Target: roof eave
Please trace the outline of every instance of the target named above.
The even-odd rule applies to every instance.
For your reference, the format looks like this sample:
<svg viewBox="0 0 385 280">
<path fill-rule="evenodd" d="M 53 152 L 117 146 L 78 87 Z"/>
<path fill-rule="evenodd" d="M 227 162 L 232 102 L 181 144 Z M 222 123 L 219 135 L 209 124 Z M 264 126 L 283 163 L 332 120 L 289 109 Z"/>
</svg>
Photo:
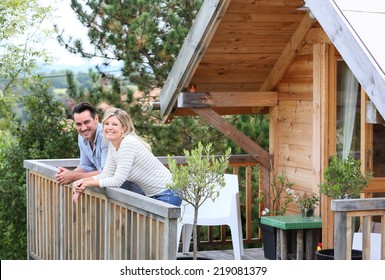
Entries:
<svg viewBox="0 0 385 280">
<path fill-rule="evenodd" d="M 187 85 L 200 61 L 205 50 L 210 42 L 213 35 L 229 5 L 232 0 L 218 0 L 214 1 L 204 1 L 201 8 L 198 13 L 193 25 L 190 30 L 175 61 L 166 81 L 160 93 L 160 113 L 164 120 L 168 115 L 172 113 L 174 107 L 177 101 L 178 95 Z"/>
</svg>

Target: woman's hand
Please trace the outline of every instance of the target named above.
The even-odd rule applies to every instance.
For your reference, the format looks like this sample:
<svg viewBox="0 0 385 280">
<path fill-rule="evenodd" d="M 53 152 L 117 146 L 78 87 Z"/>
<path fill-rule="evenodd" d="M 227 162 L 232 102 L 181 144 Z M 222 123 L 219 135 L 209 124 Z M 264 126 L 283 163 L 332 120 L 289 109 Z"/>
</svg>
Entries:
<svg viewBox="0 0 385 280">
<path fill-rule="evenodd" d="M 87 179 L 88 178 L 86 178 L 78 180 L 73 183 L 73 197 L 72 199 L 74 203 L 78 203 L 77 202 L 81 193 L 86 189 L 86 185 L 85 183 Z"/>
</svg>

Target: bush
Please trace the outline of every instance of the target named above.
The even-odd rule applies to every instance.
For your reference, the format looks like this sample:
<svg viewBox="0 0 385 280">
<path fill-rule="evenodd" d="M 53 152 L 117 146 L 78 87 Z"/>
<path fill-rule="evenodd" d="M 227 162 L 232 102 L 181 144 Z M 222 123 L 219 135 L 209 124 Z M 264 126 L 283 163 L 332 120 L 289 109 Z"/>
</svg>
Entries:
<svg viewBox="0 0 385 280">
<path fill-rule="evenodd" d="M 331 198 L 336 199 L 358 198 L 364 187 L 366 187 L 368 183 L 372 176 L 372 172 L 366 172 L 364 175 L 361 171 L 361 162 L 359 159 L 355 159 L 350 153 L 347 158 L 343 159 L 336 155 L 330 158 L 329 165 L 325 168 L 324 175 L 324 181 L 320 185 L 320 192 Z"/>
<path fill-rule="evenodd" d="M 39 83 L 31 85 L 30 94 L 24 97 L 23 102 L 26 113 L 26 120 L 23 124 L 20 120 L 12 133 L 15 136 L 16 142 L 10 142 L 1 146 L 0 161 L 0 259 L 27 259 L 27 247 L 26 232 L 27 228 L 26 217 L 26 173 L 22 162 L 27 159 L 68 158 L 74 157 L 78 154 L 77 141 L 77 134 L 75 130 L 71 125 L 67 123 L 65 111 L 62 104 L 54 100 L 52 95 L 48 92 L 48 84 Z"/>
</svg>

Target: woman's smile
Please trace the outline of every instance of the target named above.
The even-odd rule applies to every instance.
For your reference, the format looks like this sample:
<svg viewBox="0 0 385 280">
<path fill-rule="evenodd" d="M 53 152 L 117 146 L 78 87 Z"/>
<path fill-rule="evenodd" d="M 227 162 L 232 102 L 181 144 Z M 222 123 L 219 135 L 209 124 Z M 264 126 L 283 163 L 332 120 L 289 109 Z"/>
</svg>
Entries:
<svg viewBox="0 0 385 280">
<path fill-rule="evenodd" d="M 122 136 L 125 132 L 125 128 L 124 128 L 119 120 L 116 116 L 110 116 L 104 123 L 104 130 L 105 136 L 108 140 L 112 142 L 117 149 L 119 148 L 122 137 Z"/>
</svg>

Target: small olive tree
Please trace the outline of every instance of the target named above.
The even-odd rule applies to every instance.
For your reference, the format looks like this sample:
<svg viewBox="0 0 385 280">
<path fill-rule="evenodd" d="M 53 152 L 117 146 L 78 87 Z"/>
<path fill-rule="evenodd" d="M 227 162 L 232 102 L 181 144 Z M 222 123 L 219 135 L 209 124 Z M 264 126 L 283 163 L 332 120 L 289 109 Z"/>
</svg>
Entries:
<svg viewBox="0 0 385 280">
<path fill-rule="evenodd" d="M 189 151 L 184 149 L 184 154 L 186 161 L 186 165 L 177 165 L 176 160 L 171 158 L 168 154 L 168 162 L 169 168 L 173 176 L 173 182 L 167 186 L 171 189 L 181 191 L 183 199 L 185 202 L 193 206 L 194 210 L 193 235 L 193 259 L 197 260 L 197 230 L 198 210 L 201 205 L 209 198 L 214 201 L 219 195 L 219 190 L 225 186 L 224 174 L 229 164 L 229 159 L 231 151 L 229 147 L 224 155 L 217 157 L 211 154 L 212 152 L 212 143 L 208 143 L 205 147 L 200 141 L 197 147 Z"/>
</svg>

